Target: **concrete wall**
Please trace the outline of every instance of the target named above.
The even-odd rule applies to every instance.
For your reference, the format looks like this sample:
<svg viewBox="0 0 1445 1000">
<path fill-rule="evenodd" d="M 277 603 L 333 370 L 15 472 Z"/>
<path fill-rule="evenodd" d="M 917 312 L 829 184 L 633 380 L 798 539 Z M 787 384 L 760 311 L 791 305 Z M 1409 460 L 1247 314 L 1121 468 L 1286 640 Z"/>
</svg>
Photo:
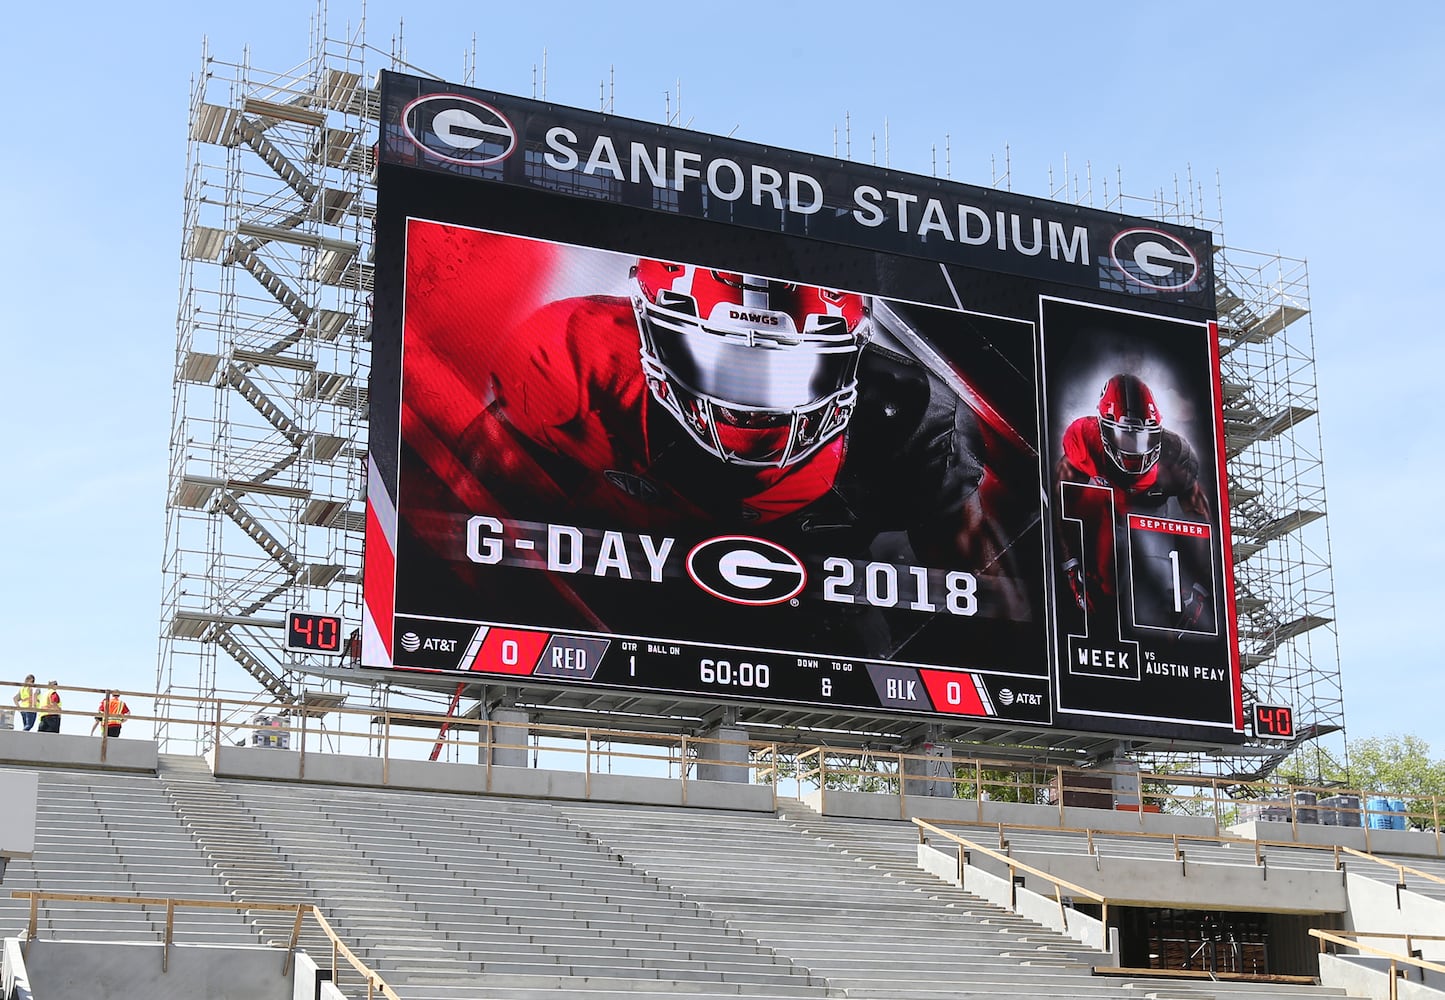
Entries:
<svg viewBox="0 0 1445 1000">
<path fill-rule="evenodd" d="M 152 1000 L 194 1000 L 197 996 L 215 1000 L 284 1000 L 292 996 L 291 976 L 280 975 L 285 952 L 271 948 L 225 948 L 197 945 L 172 945 L 167 973 L 161 971 L 163 946 L 158 943 L 114 943 L 37 940 L 28 943 L 24 959 L 32 989 L 38 997 L 85 997 L 89 1000 L 128 1000 L 140 996 Z"/>
<path fill-rule="evenodd" d="M 1390 881 L 1350 872 L 1347 877 L 1349 908 L 1346 925 L 1348 929 L 1372 932 L 1391 932 L 1445 935 L 1445 901 L 1423 896 L 1407 889 L 1398 891 Z M 1437 963 L 1445 963 L 1445 941 L 1415 943 L 1424 958 Z M 1405 942 L 1401 939 L 1367 940 L 1372 946 L 1404 954 Z"/>
<path fill-rule="evenodd" d="M 383 762 L 380 758 L 334 754 L 306 754 L 304 760 L 297 751 L 223 746 L 211 751 L 210 760 L 215 776 L 368 787 L 386 786 L 412 790 L 504 795 L 537 798 L 703 807 L 763 812 L 774 811 L 773 787 L 727 781 L 687 780 L 612 774 L 591 774 L 521 767 L 410 760 Z"/>
<path fill-rule="evenodd" d="M 1246 864 L 1209 863 L 1190 860 L 1188 844 L 1184 844 L 1184 861 L 1162 858 L 1146 859 L 1013 850 L 1013 859 L 1097 893 L 1119 904 L 1278 912 L 1341 913 L 1350 905 L 1343 872 L 1269 868 Z M 1009 804 L 1009 822 L 1021 823 L 1031 815 L 1038 826 L 1049 815 L 1058 820 L 1055 808 Z M 973 865 L 1007 881 L 1009 868 L 1003 862 L 974 851 Z M 1067 810 L 1071 819 L 1085 819 L 1097 830 L 1100 824 L 1118 818 L 1110 810 Z M 976 830 L 961 829 L 956 832 L 989 848 L 995 845 Z M 1198 824 L 1197 818 L 1145 815 L 1145 820 L 1179 819 Z M 1122 832 L 1137 831 L 1138 815 L 1129 816 Z M 1052 901 L 1053 887 L 1046 883 L 1034 886 Z M 961 803 L 965 808 L 960 812 L 977 814 L 977 803 Z M 1006 804 L 985 803 L 984 815 L 1004 813 L 986 807 Z M 829 792 L 830 807 L 836 797 L 850 793 Z M 951 854 L 951 845 L 935 845 Z M 1025 876 L 1026 884 L 1039 880 L 1034 876 Z M 956 875 L 939 876 L 955 881 Z M 1080 812 L 1096 814 L 1080 817 Z"/>
<path fill-rule="evenodd" d="M 306 953 L 298 951 L 295 961 L 295 967 L 292 979 L 292 1000 L 347 1000 L 342 991 L 331 982 L 331 972 L 329 964 L 324 969 Z M 352 969 L 350 979 L 343 972 L 343 982 L 356 982 L 361 978 Z"/>
<path fill-rule="evenodd" d="M 157 770 L 158 746 L 154 740 L 125 737 L 106 739 L 96 736 L 26 732 L 15 730 L 0 730 L 0 763 L 63 767 L 81 767 L 100 770 L 138 771 L 153 773 Z M 105 761 L 100 759 L 104 743 Z M 76 719 L 71 719 L 72 724 L 80 724 Z"/>
<path fill-rule="evenodd" d="M 1341 989 L 1353 997 L 1388 997 L 1388 959 L 1357 956 L 1341 956 L 1323 954 L 1319 956 L 1321 985 Z M 1397 978 L 1397 997 L 1401 1000 L 1440 1000 L 1441 990 L 1445 988 L 1445 977 L 1428 970 L 1410 968 L 1406 974 L 1408 978 Z"/>
<path fill-rule="evenodd" d="M 1190 862 L 1186 848 L 1184 861 L 1035 853 L 1014 850 L 1014 859 L 1110 898 L 1111 902 L 1131 905 L 1205 909 L 1253 910 L 1264 912 L 1345 912 L 1349 902 L 1343 872 L 1269 868 L 1240 864 Z M 987 858 L 982 864 L 1002 864 Z"/>
<path fill-rule="evenodd" d="M 811 808 L 830 816 L 878 819 L 945 819 L 987 824 L 1004 823 L 1021 825 L 1062 826 L 1110 831 L 1194 834 L 1209 837 L 1216 833 L 1213 818 L 1129 812 L 1071 807 L 1064 809 L 1062 824 L 1058 806 L 916 796 L 905 796 L 902 800 L 896 795 L 836 790 L 828 790 L 825 795 L 815 791 L 804 794 L 803 799 Z"/>
<path fill-rule="evenodd" d="M 34 852 L 39 777 L 37 772 L 29 770 L 0 769 L 0 821 L 0 855 L 9 858 L 30 858 Z"/>
<path fill-rule="evenodd" d="M 20 940 L 19 938 L 5 938 L 3 942 L 2 961 L 0 961 L 0 995 L 11 1000 L 31 1000 L 31 991 Z"/>
<path fill-rule="evenodd" d="M 1061 910 L 1050 885 L 1045 893 L 1011 885 L 1006 871 L 1001 875 L 971 864 L 959 868 L 957 854 L 920 843 L 918 850 L 919 866 L 943 880 L 1076 940 L 1100 952 L 1098 965 L 1119 965 L 1118 929 L 1109 929 L 1098 919 L 1068 907 Z"/>
<path fill-rule="evenodd" d="M 1417 831 L 1367 830 L 1363 828 L 1305 824 L 1292 825 L 1286 822 L 1252 821 L 1230 827 L 1227 833 L 1252 839 L 1270 840 L 1332 846 L 1345 846 L 1367 852 L 1430 857 L 1445 857 L 1445 841 L 1432 832 Z"/>
<path fill-rule="evenodd" d="M 582 773 L 513 767 L 503 767 L 493 766 L 490 775 L 490 790 L 494 794 L 541 798 L 568 799 L 586 799 L 587 776 Z M 488 777 L 485 767 L 479 767 L 477 777 L 484 788 L 487 784 Z"/>
</svg>

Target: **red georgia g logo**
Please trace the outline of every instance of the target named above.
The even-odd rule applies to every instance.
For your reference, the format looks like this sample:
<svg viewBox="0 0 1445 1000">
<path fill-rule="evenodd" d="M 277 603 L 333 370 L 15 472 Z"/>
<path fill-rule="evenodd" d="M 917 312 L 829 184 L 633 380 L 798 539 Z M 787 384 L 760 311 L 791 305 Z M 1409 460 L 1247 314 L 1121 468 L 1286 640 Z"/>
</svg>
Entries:
<svg viewBox="0 0 1445 1000">
<path fill-rule="evenodd" d="M 754 537 L 733 535 L 712 538 L 698 544 L 687 554 L 686 567 L 689 577 L 703 590 L 720 599 L 740 605 L 763 606 L 784 603 L 797 596 L 805 587 L 808 575 L 800 559 L 788 550 L 774 543 Z"/>
<path fill-rule="evenodd" d="M 406 136 L 429 156 L 460 165 L 479 166 L 499 162 L 511 154 L 517 145 L 516 132 L 509 120 L 498 110 L 476 99 L 456 94 L 428 94 L 413 101 L 403 110 L 402 127 Z"/>
</svg>

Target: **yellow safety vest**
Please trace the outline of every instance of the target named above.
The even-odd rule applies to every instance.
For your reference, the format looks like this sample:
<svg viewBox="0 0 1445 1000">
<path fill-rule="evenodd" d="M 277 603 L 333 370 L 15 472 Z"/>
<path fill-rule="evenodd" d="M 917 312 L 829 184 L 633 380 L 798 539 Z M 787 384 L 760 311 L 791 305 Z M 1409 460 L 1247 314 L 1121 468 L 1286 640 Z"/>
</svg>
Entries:
<svg viewBox="0 0 1445 1000">
<path fill-rule="evenodd" d="M 61 697 L 57 689 L 51 687 L 46 693 L 40 707 L 40 714 L 44 716 L 61 715 Z"/>
<path fill-rule="evenodd" d="M 38 692 L 32 687 L 26 686 L 20 688 L 18 694 L 19 705 L 24 710 L 34 711 L 36 705 L 36 701 Z"/>
</svg>

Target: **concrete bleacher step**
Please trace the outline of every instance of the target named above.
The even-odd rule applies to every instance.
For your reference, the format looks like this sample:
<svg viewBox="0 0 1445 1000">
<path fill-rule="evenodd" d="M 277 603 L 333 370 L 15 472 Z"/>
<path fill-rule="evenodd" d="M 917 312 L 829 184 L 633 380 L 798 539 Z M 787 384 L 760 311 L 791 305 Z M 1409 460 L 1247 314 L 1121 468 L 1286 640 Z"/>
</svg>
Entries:
<svg viewBox="0 0 1445 1000">
<path fill-rule="evenodd" d="M 596 955 L 522 954 L 492 953 L 455 964 L 479 972 L 514 975 L 557 974 L 577 978 L 602 976 L 771 984 L 818 984 L 805 975 L 762 970 L 753 966 L 736 966 L 729 963 L 690 959 L 642 958 L 618 952 Z M 445 950 L 414 946 L 379 945 L 368 949 L 367 955 L 390 960 L 389 967 L 414 968 L 418 960 L 450 958 Z"/>
<path fill-rule="evenodd" d="M 399 982 L 406 985 L 406 996 L 416 996 L 420 987 L 457 985 L 460 991 L 453 996 L 508 998 L 512 1000 L 556 1000 L 570 996 L 590 1000 L 602 1000 L 603 996 L 623 998 L 639 994 L 685 995 L 691 997 L 720 996 L 809 997 L 842 996 L 821 985 L 795 984 L 773 984 L 762 990 L 749 983 L 602 975 L 570 976 L 548 973 L 509 973 L 479 972 L 440 976 L 421 974 L 399 978 Z"/>
<path fill-rule="evenodd" d="M 427 903 L 425 912 L 433 914 L 455 914 L 498 917 L 539 932 L 560 928 L 590 928 L 601 932 L 662 930 L 672 934 L 680 930 L 711 937 L 730 933 L 726 922 L 718 918 L 695 917 L 663 924 L 650 923 L 622 913 L 608 915 L 589 914 L 542 906 L 536 907 L 460 903 L 438 900 Z"/>
<path fill-rule="evenodd" d="M 705 833 L 690 832 L 681 824 L 672 829 L 660 809 L 638 820 L 641 811 L 626 807 L 580 806 L 561 810 L 607 847 L 668 885 L 686 893 L 775 949 L 826 977 L 830 985 L 861 997 L 878 987 L 904 988 L 920 995 L 953 996 L 962 982 L 972 991 L 975 977 L 992 968 L 997 973 L 984 992 L 1047 995 L 1028 984 L 1058 987 L 1061 974 L 1072 987 L 1086 983 L 1097 954 L 917 870 L 916 837 L 898 838 L 891 852 L 870 844 L 866 850 L 841 850 L 836 836 L 825 840 L 757 816 L 731 817 Z M 752 849 L 766 858 L 767 870 L 727 863 L 729 841 L 757 845 L 777 843 L 779 832 L 795 841 L 779 851 Z M 1114 988 L 1090 983 L 1089 995 L 1108 995 Z M 983 934 L 972 929 L 980 919 L 996 920 Z"/>
<path fill-rule="evenodd" d="M 647 950 L 666 949 L 687 952 L 701 950 L 717 955 L 750 954 L 773 958 L 774 951 L 758 942 L 731 931 L 721 936 L 715 932 L 673 932 L 664 927 L 632 926 L 613 924 L 600 927 L 568 922 L 562 917 L 546 922 L 497 923 L 466 919 L 447 920 L 432 917 L 442 932 L 482 943 L 495 941 L 504 945 L 518 937 L 539 947 L 546 946 L 564 950 L 574 944 L 585 945 L 601 941 Z"/>
<path fill-rule="evenodd" d="M 5 874 L 8 888 L 123 896 L 178 896 L 216 900 L 227 898 L 224 888 L 155 780 L 144 776 L 47 770 L 40 772 L 37 802 L 36 851 L 32 858 L 13 861 Z M 164 936 L 165 908 L 152 906 L 130 908 L 68 901 L 45 901 L 38 907 L 38 931 L 54 935 L 82 934 L 97 940 L 159 940 Z M 181 910 L 173 934 L 177 941 L 224 944 L 254 944 L 258 941 L 241 914 L 228 911 Z M 0 910 L 8 932 L 19 932 L 28 921 L 28 904 L 7 900 Z"/>
<path fill-rule="evenodd" d="M 374 809 L 375 798 L 344 794 L 326 795 L 313 815 L 299 821 L 285 816 L 295 802 L 278 803 L 273 787 L 232 785 L 238 813 L 251 825 L 242 837 L 214 845 L 235 866 L 253 830 L 264 828 L 266 842 L 289 868 L 306 871 L 306 885 L 328 906 L 328 916 L 379 969 L 415 971 L 478 965 L 515 953 L 508 973 L 544 964 L 549 972 L 570 971 L 569 981 L 616 980 L 630 973 L 652 981 L 674 969 L 680 982 L 695 977 L 759 978 L 760 982 L 798 983 L 801 971 L 715 919 L 700 915 L 698 905 L 590 844 L 545 810 L 530 809 L 510 823 L 476 823 L 473 809 L 454 816 L 432 810 L 391 810 L 383 817 Z M 405 902 L 406 912 L 387 909 L 387 900 Z M 495 942 L 506 935 L 513 939 L 505 952 Z M 278 888 L 285 875 L 273 875 L 267 887 Z M 466 838 L 436 836 L 448 828 Z M 475 944 L 483 945 L 479 953 L 462 957 Z M 544 843 L 532 839 L 540 831 L 548 838 Z"/>
</svg>

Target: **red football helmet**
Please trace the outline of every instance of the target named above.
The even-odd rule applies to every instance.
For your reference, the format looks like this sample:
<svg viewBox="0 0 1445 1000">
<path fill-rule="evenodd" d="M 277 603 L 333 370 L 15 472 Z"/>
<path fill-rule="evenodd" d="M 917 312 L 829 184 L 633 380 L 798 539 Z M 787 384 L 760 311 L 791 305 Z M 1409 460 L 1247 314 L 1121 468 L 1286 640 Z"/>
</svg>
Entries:
<svg viewBox="0 0 1445 1000">
<path fill-rule="evenodd" d="M 1135 375 L 1121 373 L 1113 376 L 1105 383 L 1098 405 L 1098 418 L 1104 450 L 1121 471 L 1131 475 L 1141 475 L 1149 471 L 1159 459 L 1163 434 L 1162 422 L 1152 393 L 1146 384 Z"/>
<path fill-rule="evenodd" d="M 704 449 L 728 462 L 752 466 L 782 467 L 805 459 L 845 428 L 856 404 L 856 379 L 859 357 L 870 326 L 863 296 L 749 275 L 644 259 L 634 269 L 633 302 L 641 334 L 642 363 L 651 393 Z"/>
</svg>

